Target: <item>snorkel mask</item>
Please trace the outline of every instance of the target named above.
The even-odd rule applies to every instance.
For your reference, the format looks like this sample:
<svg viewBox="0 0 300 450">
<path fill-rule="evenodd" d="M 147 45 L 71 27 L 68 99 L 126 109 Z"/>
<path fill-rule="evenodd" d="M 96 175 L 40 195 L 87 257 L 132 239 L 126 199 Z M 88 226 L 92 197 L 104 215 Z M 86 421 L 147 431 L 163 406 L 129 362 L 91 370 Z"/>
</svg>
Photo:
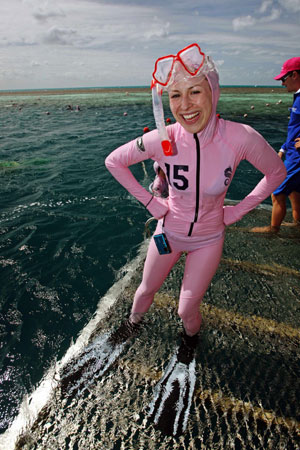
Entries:
<svg viewBox="0 0 300 450">
<path fill-rule="evenodd" d="M 165 124 L 162 99 L 163 90 L 168 90 L 168 87 L 177 81 L 187 79 L 191 77 L 200 77 L 204 78 L 211 71 L 216 71 L 215 65 L 211 59 L 202 52 L 198 44 L 194 43 L 179 51 L 176 55 L 170 55 L 159 58 L 155 63 L 155 67 L 152 76 L 153 77 L 151 85 L 152 95 L 153 110 L 156 126 L 159 133 L 164 154 L 167 156 L 173 156 L 173 151 L 167 132 Z"/>
</svg>

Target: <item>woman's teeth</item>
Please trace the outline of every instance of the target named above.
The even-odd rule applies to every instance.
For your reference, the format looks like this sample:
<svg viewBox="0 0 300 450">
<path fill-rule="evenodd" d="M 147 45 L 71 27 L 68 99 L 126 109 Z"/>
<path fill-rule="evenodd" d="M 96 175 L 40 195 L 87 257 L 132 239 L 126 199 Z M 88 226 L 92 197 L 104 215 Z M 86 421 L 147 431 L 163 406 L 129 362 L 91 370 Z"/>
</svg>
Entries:
<svg viewBox="0 0 300 450">
<path fill-rule="evenodd" d="M 185 115 L 183 115 L 183 118 L 186 120 L 190 120 L 196 117 L 199 113 L 197 111 L 196 113 Z"/>
</svg>

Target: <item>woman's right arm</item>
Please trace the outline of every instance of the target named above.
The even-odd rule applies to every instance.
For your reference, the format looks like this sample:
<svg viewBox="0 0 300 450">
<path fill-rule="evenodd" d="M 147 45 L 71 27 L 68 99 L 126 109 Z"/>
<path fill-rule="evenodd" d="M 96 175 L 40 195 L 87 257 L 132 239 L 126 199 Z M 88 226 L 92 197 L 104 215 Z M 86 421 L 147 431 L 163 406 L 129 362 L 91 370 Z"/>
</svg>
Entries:
<svg viewBox="0 0 300 450">
<path fill-rule="evenodd" d="M 150 158 L 155 159 L 155 142 L 151 145 L 147 146 L 147 151 L 143 144 L 143 138 L 138 138 L 118 148 L 107 157 L 105 161 L 105 165 L 110 172 L 122 186 L 146 207 L 153 217 L 158 219 L 164 216 L 168 210 L 168 201 L 165 199 L 154 197 L 138 182 L 130 170 L 129 166 Z M 152 133 L 152 137 L 156 142 L 156 134 Z M 147 141 L 149 141 L 149 137 L 147 134 Z M 158 145 L 160 145 L 160 141 L 158 139 Z"/>
</svg>

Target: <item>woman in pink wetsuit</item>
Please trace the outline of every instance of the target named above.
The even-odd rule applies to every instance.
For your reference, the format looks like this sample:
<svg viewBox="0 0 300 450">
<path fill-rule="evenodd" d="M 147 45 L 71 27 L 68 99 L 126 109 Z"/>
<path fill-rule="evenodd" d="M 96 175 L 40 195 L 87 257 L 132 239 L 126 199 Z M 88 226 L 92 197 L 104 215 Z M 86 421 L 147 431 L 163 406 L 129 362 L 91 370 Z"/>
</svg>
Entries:
<svg viewBox="0 0 300 450">
<path fill-rule="evenodd" d="M 154 88 L 166 89 L 169 96 L 170 107 L 176 123 L 167 127 L 167 136 L 171 145 L 164 155 L 161 144 L 165 146 L 166 142 L 161 118 L 155 111 L 158 130 L 154 130 L 116 149 L 106 159 L 106 166 L 113 176 L 136 198 L 145 206 L 152 216 L 159 220 L 155 234 L 164 232 L 171 248 L 171 253 L 160 254 L 152 237 L 145 262 L 142 281 L 136 292 L 129 321 L 134 324 L 138 323 L 151 306 L 154 296 L 183 252 L 187 252 L 185 268 L 179 300 L 178 314 L 182 319 L 186 337 L 197 337 L 201 324 L 199 306 L 208 287 L 219 265 L 223 247 L 225 227 L 236 222 L 270 195 L 286 176 L 286 171 L 284 165 L 273 149 L 262 136 L 249 126 L 221 119 L 216 116 L 216 110 L 219 97 L 219 83 L 218 74 L 212 61 L 202 53 L 197 44 L 192 44 L 171 57 L 160 58 L 156 63 L 153 84 Z M 128 167 L 149 158 L 157 162 L 167 175 L 169 186 L 169 198 L 165 199 L 153 196 L 139 184 Z M 253 191 L 235 206 L 224 206 L 224 199 L 237 167 L 242 160 L 246 160 L 265 175 Z"/>
</svg>

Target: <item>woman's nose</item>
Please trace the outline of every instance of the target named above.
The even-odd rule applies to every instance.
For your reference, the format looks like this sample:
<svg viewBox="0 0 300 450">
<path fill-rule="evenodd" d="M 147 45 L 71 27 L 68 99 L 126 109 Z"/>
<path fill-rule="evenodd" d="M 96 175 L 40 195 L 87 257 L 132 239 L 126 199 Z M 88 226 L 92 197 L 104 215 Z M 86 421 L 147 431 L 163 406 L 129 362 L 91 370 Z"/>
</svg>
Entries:
<svg viewBox="0 0 300 450">
<path fill-rule="evenodd" d="M 181 105 L 182 109 L 188 109 L 190 105 L 190 99 L 189 95 L 183 95 L 181 101 Z"/>
</svg>

